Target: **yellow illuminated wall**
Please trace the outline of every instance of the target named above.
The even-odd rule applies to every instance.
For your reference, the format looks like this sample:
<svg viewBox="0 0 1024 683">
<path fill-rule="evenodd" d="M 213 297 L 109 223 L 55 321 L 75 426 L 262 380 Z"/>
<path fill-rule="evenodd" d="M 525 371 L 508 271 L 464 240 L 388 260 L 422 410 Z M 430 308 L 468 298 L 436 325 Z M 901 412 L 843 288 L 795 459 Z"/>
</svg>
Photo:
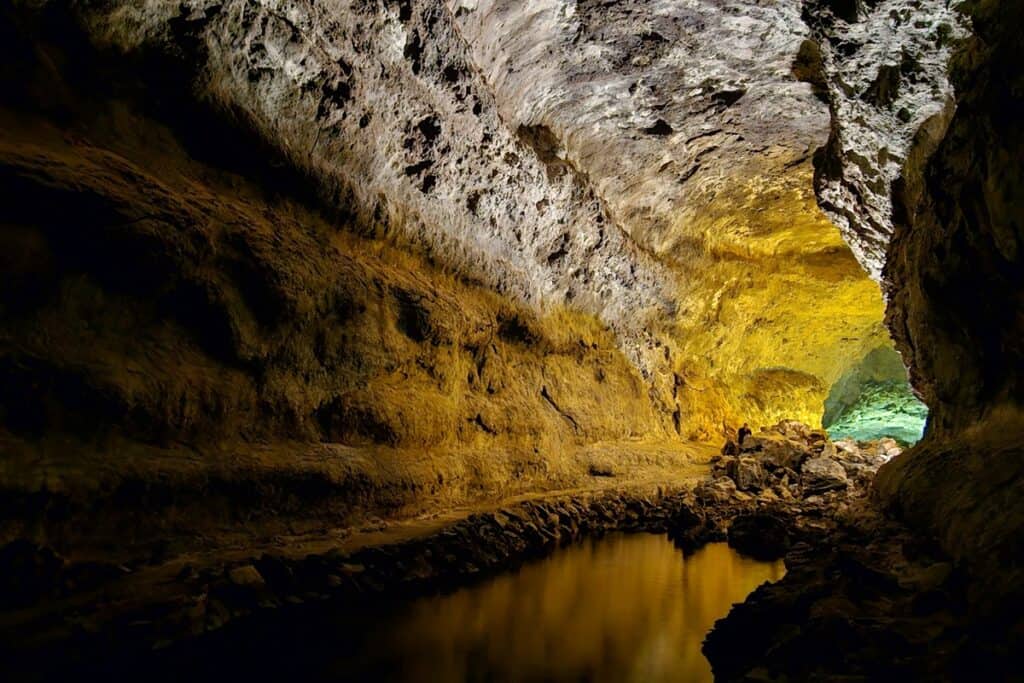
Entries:
<svg viewBox="0 0 1024 683">
<path fill-rule="evenodd" d="M 813 195 L 810 163 L 805 163 L 781 175 L 736 180 L 704 207 L 688 211 L 669 232 L 657 235 L 658 255 L 680 272 L 683 284 L 676 318 L 666 325 L 665 334 L 673 350 L 675 395 L 679 404 L 683 437 L 717 438 L 726 426 L 745 420 L 756 426 L 791 417 L 816 426 L 820 425 L 823 403 L 831 384 L 875 347 L 892 344 L 883 323 L 884 303 L 879 286 L 862 270 L 837 229 L 818 208 Z"/>
</svg>

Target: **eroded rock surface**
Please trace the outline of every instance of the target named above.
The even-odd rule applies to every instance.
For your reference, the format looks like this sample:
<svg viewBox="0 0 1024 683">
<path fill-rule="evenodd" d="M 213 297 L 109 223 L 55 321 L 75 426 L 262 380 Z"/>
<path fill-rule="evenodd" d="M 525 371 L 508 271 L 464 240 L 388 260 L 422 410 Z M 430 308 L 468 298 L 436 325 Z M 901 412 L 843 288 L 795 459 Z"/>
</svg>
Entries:
<svg viewBox="0 0 1024 683">
<path fill-rule="evenodd" d="M 706 438 L 742 414 L 766 424 L 787 416 L 816 423 L 824 391 L 874 341 L 883 344 L 886 335 L 874 324 L 881 303 L 836 230 L 819 210 L 811 191 L 811 154 L 829 138 L 829 111 L 810 85 L 797 81 L 792 64 L 812 31 L 801 19 L 801 2 L 774 3 L 646 0 L 615 3 L 554 0 L 526 3 L 503 0 L 449 1 L 457 26 L 503 117 L 548 158 L 553 173 L 574 172 L 585 178 L 603 200 L 616 224 L 680 276 L 676 291 L 680 302 L 668 343 L 685 434 Z M 832 302 L 842 301 L 845 334 L 837 338 L 830 311 Z"/>
<path fill-rule="evenodd" d="M 114 3 L 102 8 L 44 3 L 22 25 L 79 27 L 94 46 L 134 59 L 154 59 L 163 73 L 175 73 L 168 90 L 193 91 L 202 102 L 229 113 L 233 125 L 254 132 L 284 163 L 309 175 L 318 196 L 360 230 L 393 238 L 449 268 L 534 308 L 568 307 L 597 317 L 614 331 L 619 348 L 648 382 L 656 408 L 674 416 L 680 436 L 708 439 L 742 416 L 767 424 L 789 415 L 815 423 L 828 385 L 885 337 L 879 291 L 863 274 L 839 233 L 817 208 L 811 187 L 811 152 L 828 138 L 828 108 L 790 70 L 807 31 L 795 0 L 765 6 L 751 1 L 729 9 L 714 2 L 633 2 L 612 6 L 583 2 L 227 2 L 194 1 L 173 6 Z M 141 63 L 135 77 L 144 83 L 151 72 Z"/>
<path fill-rule="evenodd" d="M 704 649 L 718 681 L 789 680 L 863 679 L 870 680 L 1012 680 L 1015 647 L 1019 647 L 1019 636 L 1008 633 L 1008 623 L 1000 619 L 978 619 L 971 609 L 963 576 L 943 551 L 905 527 L 888 520 L 861 503 L 830 519 L 809 542 L 794 541 L 786 557 L 787 574 L 778 582 L 763 585 L 718 623 L 705 641 Z"/>
<path fill-rule="evenodd" d="M 940 0 L 889 0 L 867 3 L 839 0 L 811 0 L 804 3 L 804 17 L 811 29 L 811 41 L 802 46 L 797 65 L 798 75 L 814 85 L 827 100 L 832 114 L 831 135 L 816 161 L 815 185 L 821 206 L 840 229 L 859 260 L 875 279 L 881 279 L 894 229 L 893 190 L 902 183 L 903 167 L 911 155 L 918 129 L 932 117 L 941 116 L 951 104 L 953 93 L 947 73 L 950 57 L 957 40 L 967 33 L 964 18 L 953 4 Z"/>
<path fill-rule="evenodd" d="M 933 674 L 952 657 L 968 663 L 1013 651 L 958 638 L 962 626 L 1019 634 L 1021 527 L 1021 196 L 1021 4 L 978 1 L 966 4 L 973 33 L 957 53 L 950 88 L 945 65 L 968 23 L 941 0 L 630 1 L 389 0 L 138 3 L 17 2 L 2 8 L 1 194 L 0 473 L 4 502 L 1 561 L 11 572 L 4 604 L 24 608 L 121 583 L 121 563 L 90 563 L 76 551 L 130 554 L 129 569 L 156 565 L 209 540 L 196 530 L 218 529 L 215 546 L 308 524 L 346 524 L 371 514 L 406 515 L 488 497 L 612 480 L 631 466 L 660 474 L 689 464 L 679 438 L 710 439 L 744 418 L 761 425 L 788 414 L 816 424 L 827 389 L 885 339 L 880 292 L 861 267 L 886 285 L 889 326 L 933 417 L 926 442 L 881 469 L 875 490 L 881 505 L 942 545 L 918 552 L 906 531 L 861 506 L 876 468 L 899 450 L 887 442 L 865 447 L 787 422 L 756 436 L 670 511 L 614 493 L 614 510 L 529 506 L 526 522 L 492 514 L 427 543 L 302 559 L 250 556 L 183 569 L 171 584 L 191 590 L 158 613 L 121 611 L 113 634 L 151 645 L 168 632 L 196 634 L 280 603 L 475 574 L 576 535 L 581 522 L 670 529 L 683 546 L 723 537 L 758 557 L 789 552 L 792 579 L 758 594 L 709 644 L 725 678 L 763 675 L 746 657 L 728 658 L 730 638 L 791 674 Z M 86 629 L 75 615 L 50 622 L 65 636 Z M 783 626 L 749 638 L 753 619 Z M 595 441 L 629 442 L 594 455 Z"/>
<path fill-rule="evenodd" d="M 1005 487 L 1006 479 L 1015 477 L 1019 459 L 985 444 L 967 452 L 960 444 L 944 454 L 971 462 L 985 459 L 988 471 L 969 475 L 962 466 L 921 455 L 920 447 L 905 455 L 891 438 L 873 442 L 829 441 L 825 434 L 794 422 L 784 422 L 746 441 L 747 453 L 720 459 L 708 480 L 695 489 L 697 506 L 680 510 L 669 531 L 684 548 L 723 538 L 740 552 L 761 559 L 785 558 L 787 572 L 781 581 L 763 585 L 716 624 L 703 645 L 717 680 L 725 681 L 864 677 L 871 680 L 972 680 L 978 676 L 1009 681 L 1016 649 L 1019 645 L 1018 577 L 1006 537 L 1014 517 L 1000 519 L 995 510 L 1016 487 Z M 903 524 L 886 517 L 871 495 L 876 473 L 889 460 L 882 488 L 900 476 L 913 484 L 914 498 L 904 498 L 906 509 L 919 513 L 930 508 L 928 490 L 942 490 L 945 477 L 975 482 L 937 504 L 939 514 L 972 525 L 988 514 L 993 522 L 968 536 L 950 533 L 938 543 L 919 532 L 924 520 L 910 513 Z M 745 460 L 765 472 L 753 486 L 736 465 Z M 971 572 L 1000 582 L 986 586 L 970 579 Z M 974 514 L 963 514 L 968 500 L 977 495 Z"/>
<path fill-rule="evenodd" d="M 849 436 L 861 439 L 879 438 L 885 436 L 896 438 L 905 445 L 916 443 L 921 437 L 927 420 L 928 408 L 914 395 L 902 357 L 893 348 L 881 347 L 874 350 L 847 372 L 830 388 L 822 420 L 823 426 L 836 436 Z"/>
<path fill-rule="evenodd" d="M 231 111 L 283 154 L 289 163 L 312 174 L 323 186 L 329 203 L 341 203 L 370 229 L 397 234 L 449 266 L 530 304 L 574 302 L 578 308 L 600 315 L 607 324 L 639 333 L 638 314 L 665 315 L 671 311 L 672 276 L 622 235 L 588 185 L 571 174 L 554 174 L 501 120 L 492 95 L 483 83 L 447 8 L 439 2 L 213 2 L 197 0 L 177 5 L 140 5 L 126 1 L 94 11 L 82 7 L 76 16 L 93 40 L 131 53 L 144 48 L 176 56 L 200 95 Z"/>
<path fill-rule="evenodd" d="M 195 529 L 329 516 L 339 525 L 366 515 L 456 504 L 484 496 L 570 486 L 589 481 L 594 467 L 621 473 L 630 461 L 686 462 L 678 447 L 647 460 L 642 445 L 677 437 L 676 420 L 613 332 L 594 316 L 552 305 L 542 312 L 381 237 L 367 234 L 346 203 L 329 210 L 314 201 L 307 180 L 232 118 L 193 103 L 173 62 L 98 53 L 56 8 L 39 33 L 6 31 L 0 155 L 3 285 L 0 289 L 0 470 L 5 502 L 0 537 L 28 534 L 66 553 L 100 538 L 117 539 L 118 552 L 154 553 L 167 536 L 200 539 Z M 634 441 L 633 456 L 577 459 L 576 446 L 618 440 Z M 159 86 L 138 78 L 155 73 Z"/>
<path fill-rule="evenodd" d="M 558 159 L 585 174 L 621 226 L 648 250 L 684 264 L 702 240 L 706 247 L 739 246 L 737 238 L 745 237 L 748 250 L 783 237 L 771 222 L 771 195 L 806 195 L 806 176 L 781 171 L 806 161 L 811 148 L 825 139 L 828 127 L 828 109 L 789 73 L 792 59 L 809 30 L 800 19 L 800 2 L 745 3 L 729 6 L 710 1 L 643 0 L 609 4 L 587 0 L 549 0 L 529 4 L 505 0 L 453 0 L 456 22 L 505 120 L 515 127 L 548 130 Z M 744 225 L 737 220 L 748 202 L 769 213 L 761 226 Z M 716 228 L 700 236 L 697 225 Z"/>
<path fill-rule="evenodd" d="M 886 276 L 892 282 L 888 320 L 902 354 L 910 364 L 912 382 L 930 407 L 929 427 L 920 446 L 882 469 L 879 475 L 879 497 L 888 509 L 941 540 L 945 549 L 970 572 L 978 592 L 989 596 L 988 605 L 1021 599 L 1019 558 L 1024 538 L 1021 459 L 1023 320 L 1019 314 L 1024 282 L 1020 245 L 1024 239 L 1024 178 L 1019 169 L 1024 154 L 1024 136 L 1018 123 L 1024 112 L 1024 48 L 1018 30 L 1024 18 L 1022 3 L 979 2 L 966 5 L 975 33 L 961 46 L 953 65 L 956 107 L 950 119 L 922 127 L 905 168 L 905 186 L 900 198 L 904 219 L 890 247 Z"/>
</svg>

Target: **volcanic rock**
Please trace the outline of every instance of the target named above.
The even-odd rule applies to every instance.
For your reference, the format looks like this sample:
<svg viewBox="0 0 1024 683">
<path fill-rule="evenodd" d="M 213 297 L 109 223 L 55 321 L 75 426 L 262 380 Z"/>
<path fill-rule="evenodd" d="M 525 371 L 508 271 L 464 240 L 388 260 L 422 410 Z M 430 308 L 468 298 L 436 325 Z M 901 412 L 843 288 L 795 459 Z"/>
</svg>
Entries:
<svg viewBox="0 0 1024 683">
<path fill-rule="evenodd" d="M 848 485 L 847 473 L 841 464 L 829 458 L 820 457 L 808 460 L 802 465 L 800 481 L 803 488 L 804 496 L 819 495 L 829 491 L 845 489 Z"/>
<path fill-rule="evenodd" d="M 742 514 L 733 519 L 728 530 L 728 544 L 741 553 L 760 560 L 773 560 L 783 557 L 791 546 L 790 525 L 776 514 L 760 513 Z"/>
</svg>

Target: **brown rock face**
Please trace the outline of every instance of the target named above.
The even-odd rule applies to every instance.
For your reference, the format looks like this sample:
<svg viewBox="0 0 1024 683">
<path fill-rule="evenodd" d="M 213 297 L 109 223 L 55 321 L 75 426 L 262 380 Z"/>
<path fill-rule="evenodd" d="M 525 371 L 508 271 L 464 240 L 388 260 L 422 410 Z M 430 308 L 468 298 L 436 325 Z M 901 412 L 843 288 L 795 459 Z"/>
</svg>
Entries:
<svg viewBox="0 0 1024 683">
<path fill-rule="evenodd" d="M 964 427 L 1001 403 L 1019 404 L 1024 393 L 1022 370 L 1024 321 L 1019 314 L 1024 277 L 1020 244 L 1024 233 L 1024 176 L 1019 169 L 1024 141 L 1018 122 L 1024 106 L 1020 62 L 1024 49 L 1010 27 L 1024 15 L 1019 3 L 977 3 L 971 14 L 976 33 L 966 44 L 952 68 L 957 88 L 956 107 L 942 141 L 935 141 L 935 123 L 918 132 L 918 151 L 907 162 L 900 215 L 905 219 L 891 245 L 886 273 L 890 292 L 889 325 L 912 369 L 916 385 L 931 408 L 933 429 L 947 431 Z"/>
<path fill-rule="evenodd" d="M 882 469 L 878 490 L 890 507 L 936 536 L 980 577 L 995 577 L 1019 552 L 1024 332 L 1021 249 L 1024 208 L 1020 3 L 976 0 L 967 5 L 974 33 L 958 50 L 950 86 L 945 67 L 967 24 L 942 0 L 629 1 L 393 0 L 110 2 L 19 2 L 0 9 L 0 200 L 0 485 L 9 501 L 0 538 L 33 533 L 68 547 L 81 537 L 145 539 L 156 527 L 298 516 L 349 520 L 368 513 L 395 514 L 614 477 L 632 464 L 671 474 L 686 464 L 679 440 L 714 438 L 746 419 L 757 426 L 791 416 L 817 426 L 829 386 L 886 338 L 878 279 L 888 295 L 888 324 L 932 417 L 926 444 Z M 792 450 L 783 434 L 756 437 L 765 461 L 731 460 L 735 479 L 713 485 L 716 498 L 766 491 L 768 462 L 785 481 L 804 476 L 815 495 L 863 483 L 877 462 L 827 463 Z M 596 443 L 624 441 L 630 450 L 589 451 Z M 124 523 L 123 509 L 153 512 Z"/>
<path fill-rule="evenodd" d="M 99 53 L 86 43 L 76 26 L 52 17 L 41 33 L 5 31 L 4 95 L 0 105 L 0 253 L 4 262 L 0 302 L 0 472 L 6 500 L 0 537 L 31 533 L 65 547 L 82 538 L 118 537 L 126 548 L 155 541 L 156 535 L 242 514 L 248 519 L 329 514 L 336 520 L 413 505 L 438 505 L 589 480 L 592 462 L 575 456 L 577 448 L 599 441 L 663 441 L 677 434 L 670 409 L 652 399 L 650 384 L 621 350 L 618 338 L 594 316 L 552 305 L 542 313 L 372 234 L 343 202 L 323 211 L 305 177 L 292 171 L 233 118 L 193 102 L 173 62 Z M 139 82 L 140 74 L 163 74 L 159 84 Z M 666 458 L 679 465 L 687 459 L 678 452 Z M 148 510 L 127 523 L 129 510 Z"/>
<path fill-rule="evenodd" d="M 554 0 L 537 3 L 494 1 L 263 2 L 191 0 L 177 5 L 116 2 L 105 5 L 45 3 L 19 4 L 26 33 L 71 24 L 94 45 L 136 65 L 135 89 L 150 95 L 164 88 L 154 74 L 176 72 L 167 88 L 231 113 L 232 126 L 248 131 L 274 154 L 275 162 L 302 171 L 316 195 L 362 231 L 389 238 L 519 303 L 541 311 L 567 307 L 598 319 L 614 332 L 616 345 L 647 382 L 655 409 L 673 415 L 679 436 L 709 440 L 740 419 L 768 424 L 789 416 L 816 424 L 829 385 L 884 337 L 882 298 L 834 227 L 817 207 L 811 181 L 811 152 L 828 136 L 828 107 L 791 73 L 791 64 L 807 34 L 798 0 L 725 6 L 714 0 L 686 3 L 640 0 L 616 4 Z"/>
<path fill-rule="evenodd" d="M 1024 238 L 1024 176 L 1019 165 L 1024 155 L 1024 137 L 1019 124 L 1024 111 L 1024 77 L 1020 68 L 1024 55 L 1019 33 L 1024 11 L 1020 3 L 977 2 L 968 6 L 976 34 L 962 48 L 953 66 L 957 95 L 955 112 L 948 112 L 945 136 L 941 136 L 944 120 L 927 125 L 919 133 L 916 152 L 909 157 L 899 198 L 903 219 L 890 246 L 886 276 L 890 283 L 888 320 L 898 345 L 911 367 L 912 379 L 931 409 L 930 427 L 923 444 L 880 470 L 878 488 L 884 500 L 904 517 L 941 538 L 945 548 L 986 581 L 983 592 L 997 595 L 1020 594 L 1019 562 L 1024 512 L 1021 484 L 1024 479 L 1021 402 L 1022 392 L 1024 269 L 1020 247 Z"/>
</svg>

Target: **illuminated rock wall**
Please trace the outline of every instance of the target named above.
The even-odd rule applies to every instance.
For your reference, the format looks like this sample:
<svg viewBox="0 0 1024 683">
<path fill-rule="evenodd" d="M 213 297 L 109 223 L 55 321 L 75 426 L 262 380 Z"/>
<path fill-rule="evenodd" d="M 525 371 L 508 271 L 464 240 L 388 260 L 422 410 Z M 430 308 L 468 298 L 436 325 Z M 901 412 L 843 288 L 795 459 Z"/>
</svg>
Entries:
<svg viewBox="0 0 1024 683">
<path fill-rule="evenodd" d="M 12 284 L 5 288 L 3 422 L 22 458 L 7 471 L 20 478 L 22 464 L 48 462 L 47 437 L 74 438 L 79 449 L 58 448 L 61 472 L 72 458 L 83 464 L 69 480 L 110 488 L 125 473 L 246 463 L 300 480 L 312 462 L 329 470 L 327 489 L 376 491 L 395 485 L 394 503 L 433 494 L 457 499 L 576 482 L 589 467 L 557 450 L 608 441 L 657 442 L 719 438 L 742 420 L 757 426 L 792 417 L 817 425 L 830 386 L 886 338 L 881 293 L 815 202 L 812 155 L 830 136 L 830 115 L 819 84 L 800 82 L 799 54 L 812 35 L 798 3 L 632 2 L 269 1 L 115 2 L 107 4 L 17 3 L 5 15 L 3 167 L 10 207 L 3 231 Z M 18 480 L 14 487 L 32 491 L 48 484 L 45 466 Z M 132 453 L 132 466 L 93 468 L 109 452 Z M 182 458 L 228 444 L 216 457 Z"/>
<path fill-rule="evenodd" d="M 841 377 L 830 389 L 822 420 L 833 439 L 852 437 L 859 440 L 868 440 L 891 437 L 906 445 L 914 444 L 921 438 L 928 414 L 927 407 L 914 396 L 902 358 L 893 348 L 886 346 L 873 350 L 857 365 Z"/>
<path fill-rule="evenodd" d="M 201 99 L 230 112 L 240 126 L 251 127 L 289 162 L 315 177 L 327 202 L 351 212 L 362 229 L 390 236 L 450 268 L 538 309 L 565 305 L 597 317 L 614 331 L 619 347 L 649 383 L 655 408 L 672 417 L 683 437 L 718 438 L 725 424 L 744 419 L 766 423 L 791 415 L 816 424 L 828 385 L 884 338 L 880 293 L 864 276 L 835 227 L 817 209 L 811 187 L 811 152 L 829 138 L 828 107 L 790 71 L 809 29 L 800 22 L 800 3 L 747 4 L 736 14 L 710 2 L 631 2 L 602 7 L 592 3 L 424 2 L 312 3 L 308 2 L 210 3 L 197 0 L 173 7 L 116 3 L 97 13 L 82 9 L 75 15 L 98 44 L 131 54 L 165 54 L 183 67 Z"/>
<path fill-rule="evenodd" d="M 811 28 L 811 41 L 801 47 L 797 71 L 800 77 L 814 85 L 828 102 L 832 115 L 830 138 L 816 158 L 816 187 L 820 204 L 851 246 L 858 259 L 876 280 L 881 280 L 894 223 L 892 193 L 900 186 L 903 167 L 910 155 L 918 129 L 952 102 L 953 90 L 946 73 L 955 42 L 965 35 L 964 21 L 954 4 L 941 0 L 888 0 L 866 3 L 843 0 L 807 0 L 802 17 Z"/>
</svg>

